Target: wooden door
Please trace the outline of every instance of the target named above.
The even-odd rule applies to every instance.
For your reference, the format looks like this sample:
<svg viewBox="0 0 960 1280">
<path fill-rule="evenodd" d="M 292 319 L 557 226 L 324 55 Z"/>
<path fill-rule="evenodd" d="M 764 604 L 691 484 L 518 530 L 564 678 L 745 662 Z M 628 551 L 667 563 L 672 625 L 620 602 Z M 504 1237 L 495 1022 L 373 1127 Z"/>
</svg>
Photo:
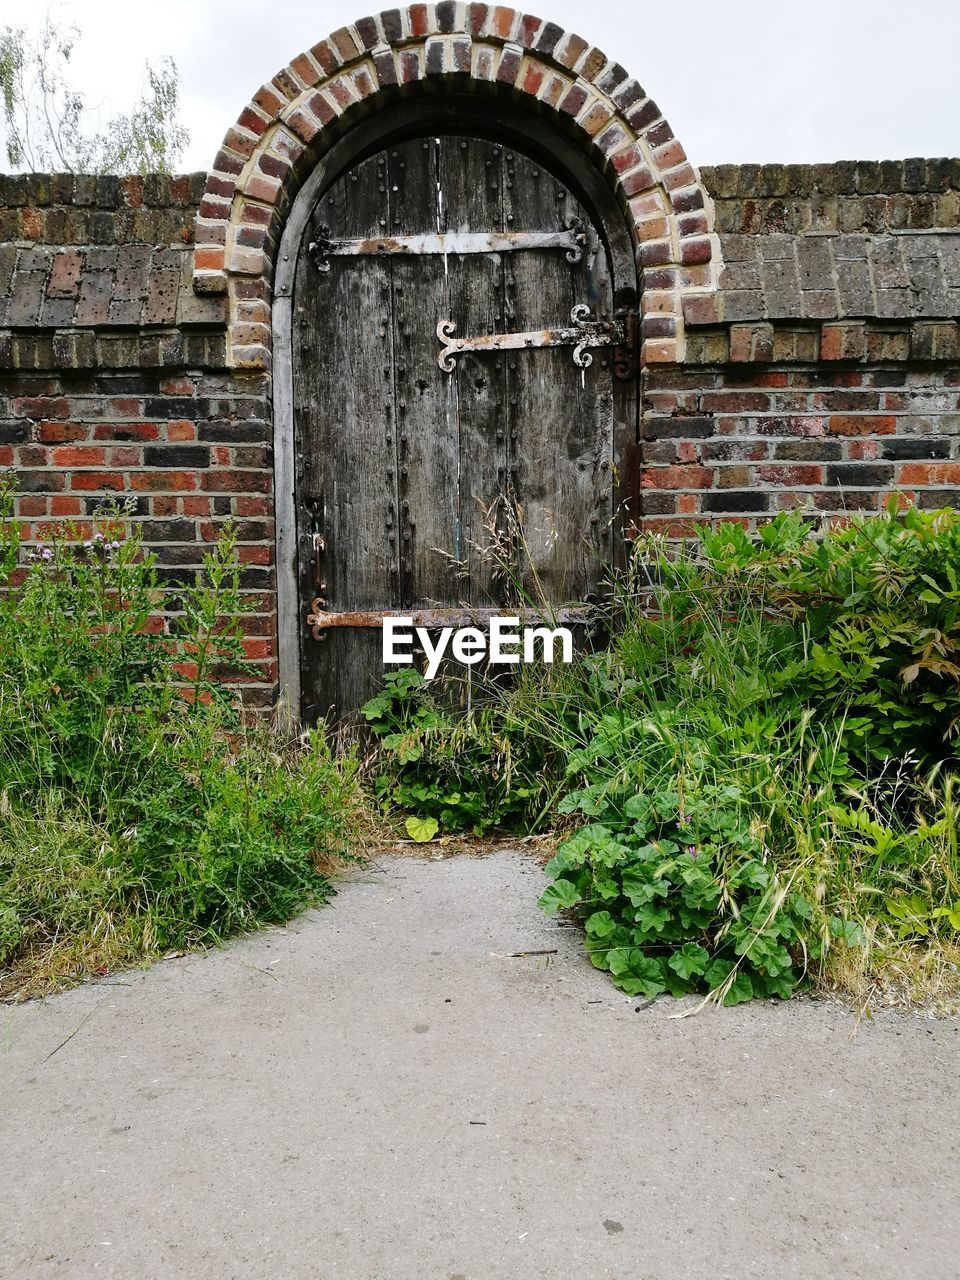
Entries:
<svg viewBox="0 0 960 1280">
<path fill-rule="evenodd" d="M 300 248 L 293 295 L 293 368 L 300 597 L 302 715 L 307 722 L 346 717 L 376 691 L 383 678 L 379 619 L 384 611 L 449 610 L 452 625 L 473 610 L 517 603 L 563 605 L 597 595 L 619 544 L 615 413 L 613 293 L 608 255 L 587 212 L 555 175 L 522 154 L 479 138 L 446 136 L 408 140 L 365 159 L 328 189 L 314 208 Z M 316 598 L 325 621 L 317 641 L 305 621 Z"/>
</svg>

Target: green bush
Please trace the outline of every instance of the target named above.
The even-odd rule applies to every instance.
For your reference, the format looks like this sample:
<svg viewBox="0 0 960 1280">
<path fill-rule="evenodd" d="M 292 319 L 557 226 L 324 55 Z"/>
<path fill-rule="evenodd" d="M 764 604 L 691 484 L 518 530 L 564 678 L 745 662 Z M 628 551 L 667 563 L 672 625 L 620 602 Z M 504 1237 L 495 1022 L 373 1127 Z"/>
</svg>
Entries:
<svg viewBox="0 0 960 1280">
<path fill-rule="evenodd" d="M 738 524 L 700 530 L 700 556 L 673 563 L 660 551 L 653 554 L 651 567 L 667 591 L 666 608 L 683 617 L 688 644 L 695 642 L 703 611 L 760 610 L 785 658 L 779 677 L 782 699 L 815 707 L 822 713 L 843 713 L 845 743 L 862 766 L 909 757 L 927 765 L 951 757 L 960 721 L 960 515 L 952 509 L 925 513 L 913 508 L 899 514 L 893 505 L 882 517 L 859 517 L 818 537 L 810 524 L 794 514 L 777 516 L 752 540 Z"/>
<path fill-rule="evenodd" d="M 436 697 L 417 670 L 408 668 L 386 674 L 383 690 L 363 706 L 363 714 L 380 743 L 380 768 L 375 781 L 375 793 L 382 806 L 395 806 L 434 821 L 446 831 L 483 834 L 495 828 L 528 826 L 533 823 L 542 797 L 542 786 L 529 751 L 519 756 L 514 747 L 522 726 L 502 717 L 503 707 L 482 706 L 469 712 L 462 701 L 464 685 L 447 680 Z"/>
<path fill-rule="evenodd" d="M 285 919 L 302 907 L 330 896 L 329 864 L 346 855 L 361 809 L 354 758 L 334 759 L 320 733 L 291 746 L 267 725 L 242 720 L 230 676 L 245 668 L 235 535 L 229 527 L 210 553 L 194 585 L 176 589 L 176 625 L 170 635 L 154 625 L 161 602 L 153 557 L 144 553 L 136 528 L 115 511 L 86 542 L 66 530 L 22 556 L 9 483 L 0 490 L 0 966 L 8 968 L 7 986 L 30 977 L 97 970 L 119 961 L 223 938 L 238 930 Z"/>
<path fill-rule="evenodd" d="M 952 512 L 893 511 L 820 530 L 798 514 L 780 515 L 751 540 L 737 525 L 702 530 L 696 545 L 678 550 L 651 539 L 636 543 L 629 571 L 613 583 L 613 601 L 602 622 L 610 642 L 565 669 L 525 670 L 511 688 L 473 684 L 471 711 L 451 714 L 441 686 L 426 692 L 409 671 L 367 709 L 384 739 L 385 792 L 416 814 L 429 813 L 450 830 L 471 820 L 442 797 L 485 792 L 480 779 L 501 761 L 483 821 L 525 832 L 542 826 L 574 826 L 550 864 L 544 910 L 575 909 L 584 923 L 590 958 L 630 994 L 695 991 L 733 1002 L 755 995 L 786 996 L 808 981 L 859 992 L 912 972 L 923 990 L 957 982 L 960 904 L 954 747 L 960 712 L 958 598 L 960 518 Z"/>
</svg>

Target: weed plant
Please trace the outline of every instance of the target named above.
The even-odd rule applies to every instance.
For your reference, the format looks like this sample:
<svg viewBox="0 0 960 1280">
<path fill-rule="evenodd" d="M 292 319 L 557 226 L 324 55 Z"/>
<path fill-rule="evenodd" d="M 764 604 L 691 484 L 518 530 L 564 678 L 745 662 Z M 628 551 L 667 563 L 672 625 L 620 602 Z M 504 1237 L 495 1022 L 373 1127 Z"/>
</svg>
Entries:
<svg viewBox="0 0 960 1280">
<path fill-rule="evenodd" d="M 9 481 L 0 488 L 0 990 L 31 994 L 62 980 L 198 944 L 215 943 L 242 929 L 285 920 L 304 906 L 328 898 L 332 862 L 346 857 L 362 814 L 354 757 L 334 758 L 319 732 L 292 746 L 266 724 L 242 719 L 231 677 L 243 671 L 242 601 L 234 532 L 229 528 L 206 556 L 196 582 L 162 598 L 153 557 L 143 549 L 136 527 L 115 510 L 86 541 L 64 528 L 45 547 L 21 548 Z M 156 625 L 161 606 L 176 607 L 170 631 Z"/>
</svg>

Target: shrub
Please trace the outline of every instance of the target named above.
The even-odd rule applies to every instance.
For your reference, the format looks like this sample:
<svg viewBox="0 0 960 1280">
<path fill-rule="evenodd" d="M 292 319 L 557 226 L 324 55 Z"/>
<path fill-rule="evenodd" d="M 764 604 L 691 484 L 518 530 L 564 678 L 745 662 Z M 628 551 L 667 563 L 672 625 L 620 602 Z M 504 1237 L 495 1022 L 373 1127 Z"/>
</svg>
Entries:
<svg viewBox="0 0 960 1280">
<path fill-rule="evenodd" d="M 502 707 L 481 706 L 469 712 L 462 703 L 463 686 L 447 679 L 438 698 L 415 669 L 407 668 L 386 674 L 383 690 L 363 706 L 363 714 L 380 743 L 380 766 L 375 783 L 375 794 L 383 806 L 396 806 L 435 821 L 447 831 L 468 831 L 478 836 L 499 827 L 527 827 L 535 822 L 543 791 L 537 768 L 539 758 L 534 752 L 518 753 L 516 747 L 523 726 L 502 717 Z"/>
<path fill-rule="evenodd" d="M 702 530 L 696 546 L 675 550 L 651 538 L 636 542 L 629 571 L 616 579 L 602 624 L 609 643 L 565 669 L 526 670 L 512 687 L 473 684 L 471 710 L 456 717 L 436 681 L 427 695 L 410 671 L 367 710 L 384 739 L 388 795 L 416 813 L 428 812 L 450 829 L 463 817 L 438 794 L 452 795 L 498 766 L 485 818 L 514 829 L 576 825 L 547 868 L 553 882 L 541 899 L 546 911 L 572 907 L 583 920 L 590 957 L 629 993 L 701 991 L 730 1002 L 762 994 L 784 997 L 809 980 L 862 993 L 894 973 L 922 972 L 922 989 L 957 983 L 960 882 L 953 780 L 960 700 L 958 606 L 960 519 L 954 512 L 890 511 L 821 531 L 797 514 L 780 515 L 752 539 L 736 525 Z M 517 779 L 525 794 L 510 802 Z"/>
<path fill-rule="evenodd" d="M 951 757 L 960 721 L 960 514 L 950 509 L 929 513 L 912 508 L 899 514 L 893 504 L 883 516 L 855 518 L 821 536 L 797 514 L 781 514 L 751 539 L 738 524 L 700 530 L 701 557 L 672 564 L 660 548 L 653 553 L 652 565 L 667 593 L 667 608 L 685 613 L 684 623 L 693 634 L 701 610 L 761 609 L 771 634 L 782 636 L 787 659 L 779 675 L 782 699 L 845 715 L 844 740 L 862 766 L 908 756 L 927 765 Z"/>
<path fill-rule="evenodd" d="M 242 720 L 230 676 L 245 665 L 235 535 L 230 527 L 204 559 L 204 572 L 165 603 L 180 605 L 171 634 L 155 626 L 161 601 L 154 561 L 120 510 L 107 515 L 87 541 L 66 528 L 22 561 L 9 484 L 0 489 L 0 966 L 8 967 L 7 986 L 61 974 L 85 972 L 174 948 L 217 941 L 240 929 L 285 919 L 303 906 L 329 897 L 331 862 L 346 857 L 362 811 L 353 756 L 335 759 L 318 732 L 291 746 L 265 723 Z"/>
</svg>

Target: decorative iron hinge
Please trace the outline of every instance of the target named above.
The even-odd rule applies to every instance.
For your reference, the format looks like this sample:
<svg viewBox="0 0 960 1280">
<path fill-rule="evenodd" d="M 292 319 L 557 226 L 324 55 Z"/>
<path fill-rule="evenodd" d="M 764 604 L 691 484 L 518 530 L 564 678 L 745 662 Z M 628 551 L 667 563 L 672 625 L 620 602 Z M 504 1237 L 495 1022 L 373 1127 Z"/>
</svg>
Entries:
<svg viewBox="0 0 960 1280">
<path fill-rule="evenodd" d="M 594 361 L 589 349 L 624 345 L 627 340 L 626 326 L 623 321 L 591 320 L 589 305 L 577 304 L 571 311 L 572 325 L 568 327 L 517 333 L 498 334 L 458 339 L 453 338 L 456 326 L 452 320 L 441 320 L 437 327 L 437 336 L 443 344 L 437 361 L 443 371 L 453 372 L 457 356 L 469 352 L 479 352 L 528 349 L 561 346 L 574 346 L 573 361 L 580 369 L 587 369 Z"/>
<path fill-rule="evenodd" d="M 319 226 L 317 239 L 309 243 L 308 251 L 318 271 L 330 272 L 330 257 L 351 256 L 385 256 L 494 254 L 527 250 L 563 249 L 568 262 L 575 263 L 581 260 L 588 237 L 581 219 L 569 219 L 564 230 L 547 232 L 447 233 L 384 236 L 355 239 L 335 239 L 327 227 Z"/>
</svg>

